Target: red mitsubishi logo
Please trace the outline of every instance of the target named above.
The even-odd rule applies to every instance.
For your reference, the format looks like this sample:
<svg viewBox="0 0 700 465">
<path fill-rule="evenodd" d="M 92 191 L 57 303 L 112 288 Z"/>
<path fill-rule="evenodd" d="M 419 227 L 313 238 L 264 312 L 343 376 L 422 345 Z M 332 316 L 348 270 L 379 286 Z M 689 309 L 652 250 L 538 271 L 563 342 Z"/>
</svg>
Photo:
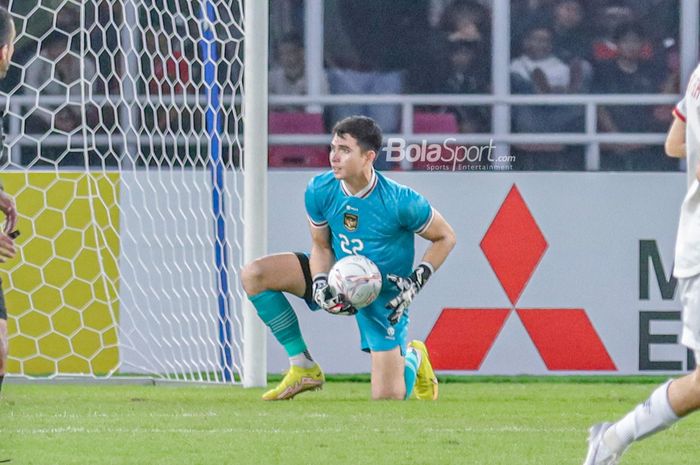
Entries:
<svg viewBox="0 0 700 465">
<path fill-rule="evenodd" d="M 486 357 L 511 312 L 516 313 L 549 370 L 592 371 L 596 370 L 617 371 L 616 367 L 586 314 L 583 308 L 517 308 L 517 302 L 548 246 L 546 241 L 517 187 L 513 185 L 481 242 L 480 246 L 511 303 L 511 308 L 444 308 L 426 340 L 434 367 L 443 370 L 478 370 Z"/>
</svg>

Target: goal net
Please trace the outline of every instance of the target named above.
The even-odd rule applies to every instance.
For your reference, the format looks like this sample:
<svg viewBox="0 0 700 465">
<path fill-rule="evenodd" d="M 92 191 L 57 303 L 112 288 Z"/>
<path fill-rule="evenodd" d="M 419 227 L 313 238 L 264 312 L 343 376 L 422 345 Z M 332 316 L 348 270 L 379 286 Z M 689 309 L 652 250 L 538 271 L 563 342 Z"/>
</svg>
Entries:
<svg viewBox="0 0 700 465">
<path fill-rule="evenodd" d="M 16 50 L 11 71 L 3 83 L 6 139 L 2 178 L 7 191 L 15 197 L 20 215 L 19 256 L 1 269 L 9 316 L 9 374 L 36 377 L 71 375 L 94 377 L 140 374 L 167 379 L 210 382 L 240 382 L 242 375 L 242 294 L 237 273 L 242 264 L 242 233 L 241 117 L 243 28 L 242 1 L 224 0 L 9 0 L 6 4 L 17 26 Z"/>
</svg>

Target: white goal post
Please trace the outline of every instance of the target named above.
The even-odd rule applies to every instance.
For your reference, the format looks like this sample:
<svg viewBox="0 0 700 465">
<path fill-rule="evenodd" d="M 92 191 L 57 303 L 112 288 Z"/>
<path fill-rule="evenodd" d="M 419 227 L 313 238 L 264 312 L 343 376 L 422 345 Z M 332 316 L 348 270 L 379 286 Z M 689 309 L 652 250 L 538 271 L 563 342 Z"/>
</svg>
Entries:
<svg viewBox="0 0 700 465">
<path fill-rule="evenodd" d="M 267 99 L 268 3 L 254 0 L 9 0 L 8 6 L 17 27 L 17 51 L 9 75 L 2 83 L 8 149 L 1 175 L 7 191 L 15 197 L 20 215 L 19 257 L 0 269 L 8 310 L 9 348 L 8 375 L 28 378 L 74 376 L 100 380 L 139 374 L 163 380 L 226 383 L 259 386 L 266 384 L 265 328 L 247 304 L 238 276 L 243 263 L 266 253 Z"/>
</svg>

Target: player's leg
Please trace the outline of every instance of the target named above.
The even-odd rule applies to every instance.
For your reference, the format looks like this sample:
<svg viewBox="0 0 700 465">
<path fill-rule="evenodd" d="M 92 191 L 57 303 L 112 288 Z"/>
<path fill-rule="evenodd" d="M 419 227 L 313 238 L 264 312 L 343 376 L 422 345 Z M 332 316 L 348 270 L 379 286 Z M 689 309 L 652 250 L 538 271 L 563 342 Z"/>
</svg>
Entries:
<svg viewBox="0 0 700 465">
<path fill-rule="evenodd" d="M 417 398 L 424 400 L 436 400 L 438 391 L 436 378 L 431 366 L 427 351 L 423 343 L 419 341 L 412 341 L 406 351 L 406 357 L 402 356 L 400 347 L 385 351 L 371 351 L 371 358 L 372 362 L 371 375 L 372 395 L 373 399 L 409 399 L 415 388 Z"/>
<path fill-rule="evenodd" d="M 300 264 L 300 260 L 297 254 L 289 252 L 269 255 L 255 260 L 245 265 L 241 271 L 241 279 L 244 289 L 248 296 L 252 296 L 268 290 L 288 292 L 300 297 L 304 297 L 306 286 L 303 271 Z"/>
<path fill-rule="evenodd" d="M 700 366 L 698 366 L 692 373 L 681 378 L 675 380 L 668 386 L 668 395 L 669 403 L 673 411 L 678 417 L 682 417 L 699 409 L 700 409 Z M 695 352 L 696 365 L 700 365 L 700 356 L 700 352 Z"/>
<path fill-rule="evenodd" d="M 298 257 L 292 253 L 282 253 L 263 257 L 244 266 L 241 272 L 241 278 L 244 290 L 253 304 L 262 320 L 271 330 L 275 337 L 285 349 L 290 357 L 294 357 L 305 352 L 307 348 L 302 336 L 296 315 L 289 302 L 282 292 L 289 292 L 298 296 L 303 296 L 306 286 L 304 275 Z"/>
<path fill-rule="evenodd" d="M 404 318 L 395 325 L 391 325 L 388 321 L 384 302 L 378 300 L 369 307 L 363 308 L 356 316 L 361 342 L 362 349 L 371 353 L 371 382 L 373 399 L 409 399 L 415 387 L 417 398 L 422 399 L 437 399 L 437 385 L 425 345 L 418 340 L 407 344 L 407 333 L 408 319 Z"/>
<path fill-rule="evenodd" d="M 636 407 L 616 423 L 603 423 L 593 426 L 590 431 L 588 454 L 583 465 L 613 465 L 618 463 L 621 456 L 629 445 L 667 428 L 684 416 L 700 408 L 700 366 L 694 372 L 678 379 L 668 381 L 655 389 L 648 399 Z M 683 326 L 682 343 L 695 351 L 696 364 L 700 365 L 700 275 L 679 280 L 679 287 L 683 309 Z"/>
<path fill-rule="evenodd" d="M 671 407 L 678 416 L 682 417 L 700 408 L 700 274 L 689 278 L 681 278 L 678 283 L 683 309 L 682 315 L 683 325 L 681 340 L 682 344 L 695 352 L 696 369 L 693 373 L 673 381 L 668 388 L 668 396 Z"/>
<path fill-rule="evenodd" d="M 375 400 L 388 399 L 395 399 L 400 400 L 406 398 L 406 386 L 404 380 L 405 360 L 401 353 L 401 349 L 398 346 L 393 349 L 385 351 L 371 351 L 371 385 L 372 397 Z"/>
<path fill-rule="evenodd" d="M 8 346 L 7 313 L 6 311 L 4 295 L 0 287 L 0 391 L 2 390 L 2 386 L 6 372 L 8 353 Z"/>
<path fill-rule="evenodd" d="M 415 388 L 416 397 L 421 400 L 437 400 L 438 396 L 438 381 L 432 366 L 426 346 L 422 341 L 416 340 L 412 340 L 407 351 L 406 360 L 407 374 L 409 370 L 409 366 L 412 362 L 411 355 L 415 354 L 417 365 L 417 372 L 415 378 Z M 410 392 L 408 392 L 406 397 L 410 396 Z"/>
<path fill-rule="evenodd" d="M 248 264 L 241 270 L 241 278 L 244 289 L 262 321 L 269 327 L 273 335 L 284 348 L 289 357 L 291 368 L 281 383 L 273 390 L 267 392 L 262 396 L 266 400 L 275 400 L 288 399 L 302 391 L 320 388 L 324 381 L 323 372 L 310 355 L 300 329 L 297 317 L 291 305 L 282 292 L 288 292 L 300 297 L 308 297 L 310 290 L 310 272 L 308 268 L 308 259 L 304 254 L 284 253 L 263 257 Z"/>
<path fill-rule="evenodd" d="M 0 391 L 2 390 L 2 386 L 4 378 L 6 371 L 7 360 L 8 354 L 8 344 L 7 321 L 4 319 L 0 319 Z"/>
</svg>

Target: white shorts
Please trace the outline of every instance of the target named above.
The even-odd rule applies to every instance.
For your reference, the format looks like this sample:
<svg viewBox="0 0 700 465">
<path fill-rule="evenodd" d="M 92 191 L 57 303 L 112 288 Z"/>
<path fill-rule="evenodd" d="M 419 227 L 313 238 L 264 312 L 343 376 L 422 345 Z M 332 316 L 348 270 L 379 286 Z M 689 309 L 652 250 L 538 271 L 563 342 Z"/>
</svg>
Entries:
<svg viewBox="0 0 700 465">
<path fill-rule="evenodd" d="M 682 314 L 683 327 L 681 341 L 682 344 L 695 352 L 696 363 L 700 364 L 700 275 L 695 275 L 688 278 L 679 278 L 678 283 L 680 294 L 680 299 L 683 307 Z"/>
</svg>

